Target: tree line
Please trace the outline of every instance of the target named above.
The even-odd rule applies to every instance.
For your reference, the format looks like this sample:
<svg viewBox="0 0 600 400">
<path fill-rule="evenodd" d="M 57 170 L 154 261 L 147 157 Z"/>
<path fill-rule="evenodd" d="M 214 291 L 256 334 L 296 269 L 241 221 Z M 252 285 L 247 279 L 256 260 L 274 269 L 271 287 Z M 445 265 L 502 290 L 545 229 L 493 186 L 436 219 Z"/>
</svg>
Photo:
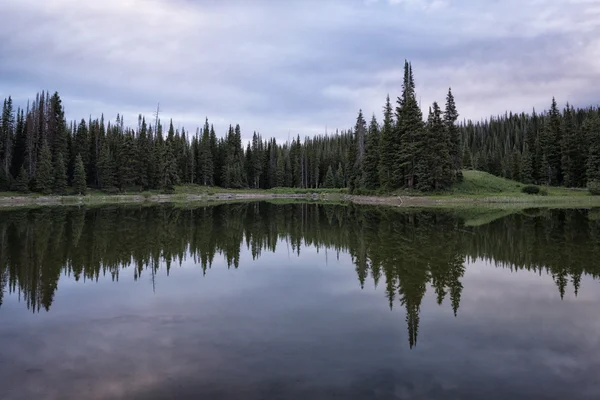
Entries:
<svg viewBox="0 0 600 400">
<path fill-rule="evenodd" d="M 467 121 L 461 126 L 463 147 L 463 162 L 466 167 L 485 171 L 500 176 L 526 183 L 573 187 L 583 187 L 595 183 L 600 183 L 600 111 L 599 107 L 576 108 L 567 103 L 562 111 L 553 97 L 549 110 L 540 114 L 536 112 L 515 114 L 509 113 L 477 122 Z"/>
<path fill-rule="evenodd" d="M 172 192 L 176 185 L 191 184 L 229 188 L 347 188 L 352 192 L 387 192 L 402 188 L 430 191 L 447 189 L 462 178 L 462 168 L 478 169 L 526 183 L 585 187 L 589 183 L 600 182 L 600 110 L 596 108 L 577 109 L 568 104 L 561 112 L 554 98 L 549 112 L 526 114 L 507 114 L 479 121 L 460 121 L 452 91 L 448 90 L 444 110 L 434 101 L 424 121 L 417 98 L 412 66 L 405 61 L 402 91 L 393 105 L 388 94 L 380 123 L 375 114 L 368 120 L 360 110 L 353 128 L 333 133 L 293 139 L 282 144 L 254 132 L 250 141 L 244 147 L 240 125 L 230 125 L 224 135 L 218 135 L 208 120 L 194 131 L 174 128 L 172 120 L 164 127 L 158 109 L 154 118 L 149 120 L 140 115 L 135 127 L 128 126 L 119 114 L 114 122 L 101 118 L 67 122 L 59 94 L 40 93 L 26 107 L 15 111 L 11 97 L 5 98 L 0 123 L 0 190 L 64 194 L 85 193 L 88 187 L 110 192 L 137 190 L 157 190 Z"/>
<path fill-rule="evenodd" d="M 381 126 L 374 115 L 368 125 L 361 110 L 353 129 L 301 139 L 299 135 L 289 142 L 279 143 L 274 139 L 265 139 L 255 131 L 244 149 L 240 125 L 230 126 L 223 137 L 219 137 L 208 120 L 194 132 L 174 128 L 172 121 L 164 128 L 158 114 L 151 121 L 140 115 L 136 127 L 127 126 L 119 114 L 114 122 L 105 121 L 104 117 L 67 123 L 59 94 L 40 93 L 24 109 L 18 108 L 15 113 L 11 97 L 5 99 L 0 124 L 0 190 L 33 191 L 48 194 L 86 193 L 87 188 L 96 188 L 108 192 L 135 190 L 152 190 L 173 191 L 175 184 L 194 184 L 232 188 L 264 188 L 284 187 L 307 188 L 393 189 L 405 186 L 425 189 L 445 187 L 460 176 L 460 131 L 454 124 L 458 116 L 452 94 L 448 93 L 446 112 L 442 113 L 436 102 L 432 105 L 427 123 L 423 122 L 416 98 L 412 67 L 406 62 L 403 90 L 394 110 L 388 95 Z"/>
</svg>

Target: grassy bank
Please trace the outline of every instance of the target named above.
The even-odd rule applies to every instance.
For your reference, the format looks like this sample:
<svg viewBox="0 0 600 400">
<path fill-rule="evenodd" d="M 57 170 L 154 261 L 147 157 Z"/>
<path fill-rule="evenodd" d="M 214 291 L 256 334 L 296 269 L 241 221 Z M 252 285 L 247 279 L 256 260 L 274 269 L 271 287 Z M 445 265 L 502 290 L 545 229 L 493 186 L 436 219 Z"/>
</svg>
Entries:
<svg viewBox="0 0 600 400">
<path fill-rule="evenodd" d="M 464 171 L 464 180 L 447 191 L 426 194 L 413 191 L 400 190 L 390 194 L 378 196 L 373 195 L 359 196 L 348 195 L 346 189 L 320 189 L 276 188 L 267 190 L 253 189 L 226 189 L 193 185 L 177 186 L 174 194 L 162 194 L 154 191 L 142 192 L 128 192 L 116 194 L 109 194 L 92 190 L 87 196 L 45 196 L 37 194 L 20 195 L 14 192 L 0 192 L 0 206 L 40 205 L 137 203 L 142 202 L 206 202 L 238 200 L 243 201 L 277 199 L 340 201 L 349 201 L 357 203 L 380 205 L 467 208 L 471 208 L 481 205 L 522 208 L 539 206 L 554 207 L 585 207 L 600 206 L 600 196 L 592 196 L 586 190 L 551 187 L 541 187 L 542 194 L 532 195 L 521 192 L 525 184 L 498 177 L 479 171 Z"/>
</svg>

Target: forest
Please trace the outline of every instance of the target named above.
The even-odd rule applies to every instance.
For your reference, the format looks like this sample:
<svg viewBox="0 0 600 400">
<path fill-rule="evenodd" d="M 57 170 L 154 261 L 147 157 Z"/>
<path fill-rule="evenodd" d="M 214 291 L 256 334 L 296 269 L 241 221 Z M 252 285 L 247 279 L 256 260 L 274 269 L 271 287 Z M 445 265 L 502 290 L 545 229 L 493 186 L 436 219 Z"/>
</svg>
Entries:
<svg viewBox="0 0 600 400">
<path fill-rule="evenodd" d="M 568 104 L 561 110 L 553 98 L 548 111 L 514 114 L 510 112 L 478 121 L 460 120 L 453 94 L 449 89 L 443 111 L 437 101 L 431 105 L 425 121 L 418 101 L 412 65 L 405 61 L 403 87 L 394 105 L 388 94 L 380 119 L 359 112 L 353 127 L 333 133 L 302 138 L 298 135 L 291 141 L 279 143 L 274 139 L 265 139 L 257 131 L 244 147 L 240 124 L 230 125 L 224 136 L 218 135 L 208 120 L 194 131 L 174 128 L 172 120 L 164 127 L 158 112 L 151 120 L 139 115 L 136 126 L 130 127 L 119 114 L 113 122 L 101 118 L 67 122 L 59 93 L 40 92 L 25 108 L 15 107 L 11 97 L 4 100 L 0 124 L 0 191 L 35 192 L 46 194 L 84 194 L 90 188 L 110 193 L 151 190 L 173 192 L 176 185 L 191 184 L 229 188 L 268 189 L 278 187 L 311 188 L 346 188 L 353 193 L 387 193 L 399 189 L 413 189 L 427 192 L 447 189 L 462 178 L 462 169 L 477 169 L 525 183 L 573 187 L 600 187 L 600 111 L 599 107 L 575 108 Z"/>
<path fill-rule="evenodd" d="M 17 294 L 26 307 L 33 312 L 50 309 L 62 278 L 82 281 L 146 279 L 151 290 L 161 291 L 161 281 L 187 259 L 210 279 L 211 268 L 252 268 L 240 261 L 247 250 L 255 260 L 265 253 L 280 251 L 299 255 L 309 247 L 317 248 L 322 257 L 333 261 L 342 253 L 349 253 L 356 271 L 358 286 L 373 285 L 385 291 L 381 306 L 405 308 L 410 347 L 416 346 L 422 301 L 427 291 L 434 293 L 437 303 L 455 315 L 459 313 L 465 267 L 474 260 L 486 260 L 496 267 L 551 275 L 561 299 L 571 289 L 578 295 L 584 275 L 600 279 L 600 218 L 590 210 L 554 210 L 534 209 L 500 218 L 484 225 L 468 226 L 463 218 L 450 212 L 369 206 L 296 203 L 286 204 L 256 202 L 195 207 L 178 207 L 171 204 L 88 208 L 74 207 L 49 207 L 0 211 L 0 308 L 5 294 Z"/>
</svg>

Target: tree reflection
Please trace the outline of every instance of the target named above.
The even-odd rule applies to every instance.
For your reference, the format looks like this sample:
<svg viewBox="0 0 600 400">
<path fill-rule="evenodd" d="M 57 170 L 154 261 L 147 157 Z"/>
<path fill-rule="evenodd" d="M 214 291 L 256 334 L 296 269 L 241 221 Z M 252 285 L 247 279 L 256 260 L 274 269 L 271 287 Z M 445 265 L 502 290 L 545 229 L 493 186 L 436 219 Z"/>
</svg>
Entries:
<svg viewBox="0 0 600 400">
<path fill-rule="evenodd" d="M 171 205 L 146 205 L 85 208 L 68 207 L 5 211 L 0 213 L 0 307 L 6 292 L 17 294 L 33 312 L 50 309 L 61 273 L 77 281 L 94 280 L 107 276 L 116 281 L 126 272 L 136 280 L 147 274 L 154 284 L 159 267 L 164 266 L 168 274 L 171 268 L 190 258 L 207 274 L 217 256 L 222 257 L 230 268 L 239 268 L 243 245 L 255 260 L 265 251 L 274 252 L 283 242 L 289 248 L 280 250 L 300 255 L 303 247 L 312 246 L 325 251 L 324 258 L 347 251 L 351 256 L 361 288 L 371 281 L 376 287 L 382 284 L 391 309 L 396 303 L 404 307 L 410 347 L 417 344 L 422 300 L 429 286 L 441 306 L 447 300 L 455 316 L 458 312 L 463 286 L 461 282 L 467 260 L 484 259 L 514 271 L 523 269 L 549 273 L 556 283 L 560 296 L 564 296 L 570 281 L 577 296 L 583 274 L 598 277 L 600 269 L 600 221 L 592 210 L 529 210 L 500 218 L 479 226 L 466 226 L 465 219 L 451 212 L 348 205 L 329 205 L 313 203 L 280 204 L 257 202 L 188 208 Z"/>
</svg>

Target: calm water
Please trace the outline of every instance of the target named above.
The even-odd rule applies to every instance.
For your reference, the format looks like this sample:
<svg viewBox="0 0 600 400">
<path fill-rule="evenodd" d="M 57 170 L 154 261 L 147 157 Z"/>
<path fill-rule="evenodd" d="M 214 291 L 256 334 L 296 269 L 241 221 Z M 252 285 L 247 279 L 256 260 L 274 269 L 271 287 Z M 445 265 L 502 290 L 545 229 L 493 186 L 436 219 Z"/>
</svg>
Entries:
<svg viewBox="0 0 600 400">
<path fill-rule="evenodd" d="M 600 213 L 596 210 L 528 210 L 513 214 L 500 211 L 462 212 L 423 211 L 335 205 L 254 203 L 185 208 L 168 205 L 90 208 L 52 208 L 0 211 L 0 399 L 456 399 L 600 399 Z"/>
</svg>

